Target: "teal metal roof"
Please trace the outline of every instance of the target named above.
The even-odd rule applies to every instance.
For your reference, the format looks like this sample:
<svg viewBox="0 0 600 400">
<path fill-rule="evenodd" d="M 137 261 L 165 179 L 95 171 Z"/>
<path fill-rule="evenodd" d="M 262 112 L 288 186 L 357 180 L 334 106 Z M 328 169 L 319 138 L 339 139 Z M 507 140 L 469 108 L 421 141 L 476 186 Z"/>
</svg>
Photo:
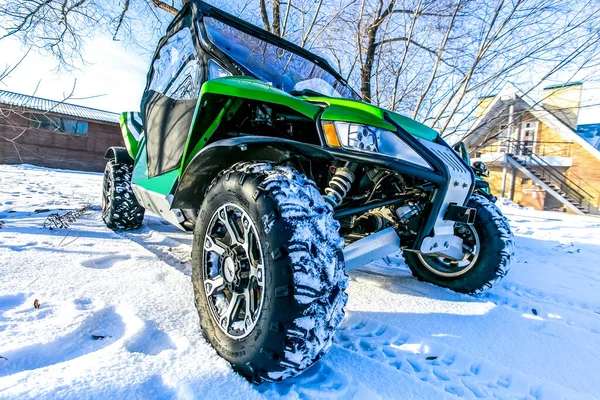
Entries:
<svg viewBox="0 0 600 400">
<path fill-rule="evenodd" d="M 574 82 L 564 83 L 559 84 L 555 84 L 545 87 L 544 90 L 550 89 L 554 89 L 566 87 L 575 86 L 579 86 L 583 85 L 583 82 L 579 81 Z"/>
<path fill-rule="evenodd" d="M 119 114 L 93 108 L 66 103 L 12 92 L 8 91 L 0 90 L 0 103 L 15 106 L 70 116 L 91 120 L 114 123 L 119 123 Z"/>
</svg>

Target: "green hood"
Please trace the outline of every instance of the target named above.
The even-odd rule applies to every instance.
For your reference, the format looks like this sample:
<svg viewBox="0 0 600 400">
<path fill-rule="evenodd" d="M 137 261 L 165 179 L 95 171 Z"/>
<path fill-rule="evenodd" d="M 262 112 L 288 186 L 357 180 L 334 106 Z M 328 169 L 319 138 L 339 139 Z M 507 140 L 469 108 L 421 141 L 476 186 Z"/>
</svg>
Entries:
<svg viewBox="0 0 600 400">
<path fill-rule="evenodd" d="M 384 129 L 395 131 L 396 129 L 393 125 L 386 121 L 386 116 L 409 133 L 413 135 L 429 141 L 434 141 L 438 134 L 435 130 L 414 120 L 391 111 L 366 103 L 354 100 L 325 97 L 302 97 L 305 101 L 324 103 L 328 105 L 321 117 L 322 120 L 340 121 L 357 123 L 374 126 Z"/>
<path fill-rule="evenodd" d="M 227 95 L 235 97 L 247 98 L 285 105 L 313 119 L 317 116 L 321 109 L 318 105 L 328 105 L 321 116 L 322 120 L 340 121 L 358 123 L 395 131 L 396 129 L 393 125 L 386 121 L 386 116 L 409 133 L 429 141 L 434 141 L 438 134 L 435 130 L 402 115 L 360 101 L 338 98 L 318 96 L 307 96 L 295 97 L 264 82 L 248 77 L 235 76 L 215 79 L 204 83 L 201 92 L 201 98 L 208 94 Z"/>
</svg>

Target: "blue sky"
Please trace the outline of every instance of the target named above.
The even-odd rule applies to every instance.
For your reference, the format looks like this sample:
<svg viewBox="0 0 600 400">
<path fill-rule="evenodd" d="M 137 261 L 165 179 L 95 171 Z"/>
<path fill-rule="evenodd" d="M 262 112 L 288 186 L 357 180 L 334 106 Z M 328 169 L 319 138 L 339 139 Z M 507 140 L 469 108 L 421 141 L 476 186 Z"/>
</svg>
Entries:
<svg viewBox="0 0 600 400">
<path fill-rule="evenodd" d="M 72 71 L 56 71 L 56 62 L 52 57 L 39 55 L 32 50 L 22 64 L 7 78 L 0 83 L 0 89 L 32 95 L 55 100 L 61 100 L 71 92 L 75 78 L 76 84 L 74 95 L 68 102 L 115 112 L 139 110 L 139 105 L 151 56 L 150 52 L 141 52 L 131 46 L 126 46 L 124 42 L 114 41 L 110 37 L 98 36 L 87 41 L 83 52 L 87 63 Z M 582 104 L 578 124 L 600 123 L 600 82 L 584 82 Z M 0 69 L 6 64 L 13 64 L 19 60 L 26 50 L 17 39 L 8 38 L 0 41 L 0 54 L 4 55 L 0 63 Z M 533 92 L 529 95 L 535 99 L 541 97 L 541 93 Z M 559 83 L 559 77 L 548 83 Z M 565 80 L 571 77 L 565 76 Z"/>
</svg>

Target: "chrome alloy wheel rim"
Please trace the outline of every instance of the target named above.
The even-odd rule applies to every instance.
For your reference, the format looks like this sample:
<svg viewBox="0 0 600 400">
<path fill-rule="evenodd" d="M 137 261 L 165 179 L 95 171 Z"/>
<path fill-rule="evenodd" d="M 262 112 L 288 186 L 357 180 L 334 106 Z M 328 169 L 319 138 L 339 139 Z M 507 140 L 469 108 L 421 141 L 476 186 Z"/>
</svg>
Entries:
<svg viewBox="0 0 600 400">
<path fill-rule="evenodd" d="M 264 295 L 264 259 L 256 226 L 247 213 L 241 208 L 235 204 L 227 203 L 218 208 L 211 217 L 203 244 L 203 274 L 204 290 L 213 319 L 222 331 L 228 336 L 234 339 L 242 339 L 248 336 L 253 330 L 262 310 Z"/>
<path fill-rule="evenodd" d="M 478 259 L 480 250 L 480 240 L 476 230 L 471 225 L 457 224 L 455 230 L 455 234 L 463 239 L 463 251 L 464 257 L 460 260 L 454 260 L 442 257 L 435 257 L 424 255 L 418 252 L 418 258 L 424 266 L 432 272 L 440 276 L 451 278 L 458 277 L 465 274 L 474 267 Z"/>
</svg>

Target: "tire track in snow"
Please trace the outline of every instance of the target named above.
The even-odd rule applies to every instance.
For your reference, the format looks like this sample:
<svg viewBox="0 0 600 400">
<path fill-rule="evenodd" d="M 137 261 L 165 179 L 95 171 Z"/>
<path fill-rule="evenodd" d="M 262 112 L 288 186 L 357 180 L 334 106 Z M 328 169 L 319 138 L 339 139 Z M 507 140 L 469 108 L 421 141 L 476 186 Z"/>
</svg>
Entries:
<svg viewBox="0 0 600 400">
<path fill-rule="evenodd" d="M 483 294 L 479 297 L 490 301 L 499 306 L 505 306 L 529 315 L 533 319 L 565 325 L 570 327 L 584 330 L 596 334 L 600 334 L 600 314 L 588 308 L 566 305 L 562 303 L 548 300 L 543 297 L 540 299 L 532 297 L 534 295 L 520 295 L 512 291 L 494 290 Z"/>
<path fill-rule="evenodd" d="M 551 382 L 541 380 L 503 366 L 497 365 L 487 359 L 479 359 L 434 341 L 418 337 L 381 323 L 355 314 L 351 314 L 336 335 L 335 341 L 336 345 L 368 357 L 404 373 L 415 376 L 422 381 L 442 389 L 451 394 L 466 398 L 509 398 L 532 399 L 575 398 L 581 399 L 586 396 Z"/>
<path fill-rule="evenodd" d="M 124 238 L 136 243 L 153 253 L 162 261 L 174 268 L 191 277 L 191 246 L 182 243 L 177 240 L 167 236 L 151 228 L 144 226 L 141 230 L 129 232 L 117 232 L 117 234 Z"/>
<path fill-rule="evenodd" d="M 497 287 L 495 291 L 501 291 L 509 293 L 512 295 L 529 300 L 540 300 L 562 306 L 579 309 L 588 312 L 593 312 L 600 315 L 600 307 L 596 306 L 596 307 L 586 302 L 576 301 L 570 298 L 539 290 L 530 288 L 523 285 L 517 284 L 510 282 L 512 283 L 505 283 Z M 483 295 L 485 298 L 485 293 Z"/>
<path fill-rule="evenodd" d="M 468 398 L 524 398 L 528 399 L 572 397 L 583 398 L 580 394 L 550 382 L 545 382 L 486 360 L 478 360 L 442 345 L 415 337 L 388 326 L 351 315 L 336 335 L 334 345 L 342 350 L 351 351 L 400 372 L 409 374 L 448 393 Z M 592 320 L 595 315 L 589 304 L 575 302 L 550 294 L 510 283 L 502 285 L 493 292 L 485 292 L 481 297 L 498 305 L 509 307 L 538 318 L 584 329 L 596 334 L 600 334 L 600 325 Z M 188 275 L 191 275 L 191 246 L 171 237 L 169 232 L 165 233 L 144 226 L 140 231 L 118 233 L 123 237 L 143 246 L 169 265 Z M 292 390 L 302 392 L 308 399 L 313 394 L 310 389 L 316 382 L 333 381 L 338 383 L 329 388 L 329 395 L 355 393 L 357 387 L 345 385 L 343 377 L 332 371 L 322 371 L 310 377 L 301 375 Z M 559 313 L 555 306 L 576 310 L 576 317 L 571 313 Z M 578 318 L 580 313 L 585 313 L 587 318 Z M 532 314 L 533 308 L 538 312 L 537 317 Z M 548 303 L 540 306 L 540 302 Z"/>
<path fill-rule="evenodd" d="M 337 365 L 321 360 L 298 376 L 274 383 L 266 383 L 259 386 L 257 390 L 268 398 L 280 398 L 284 399 L 296 396 L 300 399 L 306 400 L 313 399 L 326 400 L 349 399 L 361 399 L 378 400 L 383 398 L 378 393 L 366 387 L 361 381 L 356 379 L 353 375 L 339 370 L 335 366 Z M 339 351 L 345 352 L 345 349 L 339 348 Z M 335 346 L 332 351 L 336 350 Z"/>
</svg>

